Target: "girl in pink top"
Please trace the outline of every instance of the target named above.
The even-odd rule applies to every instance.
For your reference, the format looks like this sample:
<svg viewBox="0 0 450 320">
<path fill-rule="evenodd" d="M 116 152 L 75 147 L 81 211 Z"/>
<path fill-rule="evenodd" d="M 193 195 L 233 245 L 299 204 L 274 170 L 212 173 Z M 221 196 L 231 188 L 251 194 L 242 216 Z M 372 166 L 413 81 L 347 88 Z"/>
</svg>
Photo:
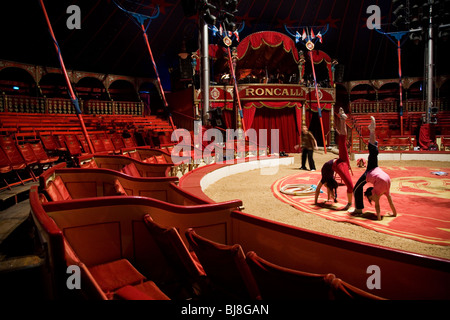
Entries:
<svg viewBox="0 0 450 320">
<path fill-rule="evenodd" d="M 364 193 L 370 204 L 374 201 L 378 220 L 381 220 L 380 199 L 384 194 L 387 198 L 392 211 L 392 216 L 396 217 L 397 213 L 390 194 L 390 187 L 391 181 L 389 175 L 380 168 L 378 166 L 378 149 L 375 137 L 375 118 L 371 117 L 372 121 L 368 128 L 370 129 L 369 150 L 369 155 L 367 169 L 359 179 L 354 188 L 355 202 L 355 210 L 350 214 L 355 215 L 361 215 L 364 207 L 363 196 L 363 186 L 368 182 L 374 185 L 373 187 L 369 187 Z"/>
</svg>

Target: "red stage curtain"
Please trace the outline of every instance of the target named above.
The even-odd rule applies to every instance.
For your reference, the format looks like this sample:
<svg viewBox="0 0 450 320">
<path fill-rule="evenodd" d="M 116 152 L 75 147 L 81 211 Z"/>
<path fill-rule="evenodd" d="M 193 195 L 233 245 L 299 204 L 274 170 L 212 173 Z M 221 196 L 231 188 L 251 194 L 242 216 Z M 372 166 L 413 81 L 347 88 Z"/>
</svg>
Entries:
<svg viewBox="0 0 450 320">
<path fill-rule="evenodd" d="M 293 147 L 299 143 L 299 138 L 297 126 L 296 111 L 292 108 L 273 109 L 269 108 L 255 108 L 255 114 L 252 126 L 258 134 L 260 129 L 268 129 L 267 138 L 268 145 L 272 148 L 272 144 L 270 130 L 273 129 L 279 129 L 279 151 L 292 152 L 296 152 Z M 260 139 L 258 135 L 258 143 L 261 144 Z"/>
<path fill-rule="evenodd" d="M 223 109 L 222 112 L 222 118 L 225 123 L 225 125 L 227 129 L 231 129 L 235 127 L 234 124 L 235 123 L 234 118 L 234 112 L 233 110 Z"/>
<path fill-rule="evenodd" d="M 250 107 L 244 107 L 243 109 L 243 113 L 245 128 L 247 129 L 252 128 L 252 126 L 256 110 L 256 107 L 252 106 Z"/>
<path fill-rule="evenodd" d="M 420 128 L 419 139 L 419 146 L 420 146 L 422 150 L 428 150 L 431 141 L 430 136 L 430 124 L 426 123 L 427 124 L 423 124 Z"/>
</svg>

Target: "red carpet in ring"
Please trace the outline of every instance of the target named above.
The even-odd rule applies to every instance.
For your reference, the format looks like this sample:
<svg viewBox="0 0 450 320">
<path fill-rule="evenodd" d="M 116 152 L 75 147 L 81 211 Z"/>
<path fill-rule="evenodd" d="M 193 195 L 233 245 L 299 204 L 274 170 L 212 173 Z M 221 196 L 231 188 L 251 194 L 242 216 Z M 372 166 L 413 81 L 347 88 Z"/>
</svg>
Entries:
<svg viewBox="0 0 450 320">
<path fill-rule="evenodd" d="M 338 189 L 338 203 L 330 202 L 324 204 L 327 197 L 325 187 L 319 197 L 319 205 L 314 205 L 314 194 L 296 196 L 284 194 L 279 190 L 285 185 L 296 184 L 317 185 L 321 177 L 320 169 L 314 172 L 300 171 L 296 174 L 279 179 L 272 186 L 272 191 L 278 199 L 302 211 L 320 216 L 335 221 L 352 223 L 370 229 L 392 235 L 438 245 L 450 245 L 450 172 L 449 168 L 427 167 L 380 167 L 391 176 L 391 193 L 397 212 L 397 217 L 388 216 L 391 212 L 386 196 L 382 197 L 380 202 L 382 219 L 381 221 L 376 220 L 375 208 L 364 199 L 365 204 L 364 215 L 360 217 L 353 217 L 347 211 L 339 210 L 347 204 L 346 185 L 340 185 Z M 352 168 L 354 185 L 366 168 Z M 432 172 L 444 172 L 449 175 L 437 175 Z M 368 183 L 363 190 L 372 185 Z M 340 183 L 340 177 L 336 178 Z"/>
</svg>

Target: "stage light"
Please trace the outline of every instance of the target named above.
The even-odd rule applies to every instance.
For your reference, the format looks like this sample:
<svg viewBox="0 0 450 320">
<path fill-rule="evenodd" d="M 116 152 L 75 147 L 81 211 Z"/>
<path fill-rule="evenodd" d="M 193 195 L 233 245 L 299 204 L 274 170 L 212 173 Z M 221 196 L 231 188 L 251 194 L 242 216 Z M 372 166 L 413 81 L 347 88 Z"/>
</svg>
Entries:
<svg viewBox="0 0 450 320">
<path fill-rule="evenodd" d="M 13 90 L 18 90 L 21 89 L 17 86 L 13 86 Z"/>
</svg>

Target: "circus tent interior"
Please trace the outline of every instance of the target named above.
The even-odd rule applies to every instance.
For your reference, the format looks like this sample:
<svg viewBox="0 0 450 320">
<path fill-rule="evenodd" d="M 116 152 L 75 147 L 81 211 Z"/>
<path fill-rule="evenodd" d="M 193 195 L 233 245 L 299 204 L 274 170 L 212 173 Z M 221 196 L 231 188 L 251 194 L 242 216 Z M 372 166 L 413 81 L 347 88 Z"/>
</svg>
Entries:
<svg viewBox="0 0 450 320">
<path fill-rule="evenodd" d="M 339 121 L 345 112 L 346 146 L 352 164 L 368 156 L 372 137 L 368 125 L 374 115 L 380 160 L 398 161 L 389 168 L 396 190 L 412 198 L 431 199 L 434 212 L 427 222 L 435 233 L 414 234 L 406 210 L 396 219 L 355 223 L 360 227 L 446 249 L 449 245 L 448 174 L 450 158 L 450 65 L 449 61 L 450 1 L 356 1 L 239 0 L 95 0 L 50 1 L 38 0 L 31 2 L 7 1 L 0 12 L 0 169 L 0 267 L 1 299 L 90 300 L 172 300 L 196 304 L 223 301 L 317 300 L 446 300 L 450 298 L 450 256 L 431 256 L 311 230 L 246 211 L 245 201 L 238 199 L 215 201 L 207 196 L 204 189 L 226 177 L 281 166 L 292 169 L 291 175 L 270 182 L 271 199 L 289 204 L 304 214 L 313 214 L 337 224 L 353 223 L 346 210 L 317 208 L 312 201 L 320 168 L 296 174 L 302 157 L 302 126 L 306 126 L 317 142 L 321 161 L 338 155 Z M 383 269 L 383 286 L 369 285 L 368 265 L 374 273 Z M 295 186 L 305 180 L 301 190 L 288 196 L 279 189 L 288 181 Z M 434 163 L 424 169 L 402 167 L 402 161 L 430 161 Z M 407 182 L 402 170 L 415 174 Z M 420 219 L 419 204 L 411 217 Z M 363 173 L 363 168 L 353 167 L 354 173 Z M 267 311 L 254 307 L 254 315 Z M 432 177 L 424 177 L 426 171 L 433 171 Z M 407 209 L 408 201 L 399 201 Z"/>
</svg>

